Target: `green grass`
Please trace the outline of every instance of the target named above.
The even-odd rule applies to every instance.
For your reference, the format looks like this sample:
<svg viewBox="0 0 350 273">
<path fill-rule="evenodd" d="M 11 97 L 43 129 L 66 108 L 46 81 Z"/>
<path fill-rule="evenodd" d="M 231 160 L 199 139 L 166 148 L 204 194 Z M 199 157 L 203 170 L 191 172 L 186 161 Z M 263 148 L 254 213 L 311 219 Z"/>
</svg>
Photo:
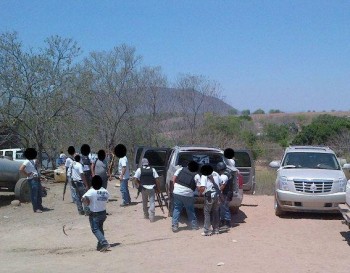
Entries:
<svg viewBox="0 0 350 273">
<path fill-rule="evenodd" d="M 255 194 L 258 195 L 274 195 L 274 186 L 276 178 L 276 170 L 272 169 L 264 168 L 257 168 L 256 171 L 256 178 L 255 176 L 256 184 L 256 189 Z"/>
</svg>

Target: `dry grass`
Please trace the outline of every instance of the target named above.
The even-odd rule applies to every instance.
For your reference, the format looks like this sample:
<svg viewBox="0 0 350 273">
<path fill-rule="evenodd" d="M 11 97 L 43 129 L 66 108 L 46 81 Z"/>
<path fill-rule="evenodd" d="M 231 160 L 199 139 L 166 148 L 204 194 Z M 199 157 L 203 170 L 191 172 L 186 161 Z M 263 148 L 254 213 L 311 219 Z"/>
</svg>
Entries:
<svg viewBox="0 0 350 273">
<path fill-rule="evenodd" d="M 267 167 L 263 168 L 264 167 L 259 167 L 257 168 L 256 169 L 256 178 L 255 176 L 256 184 L 256 194 L 259 195 L 273 195 L 274 193 L 274 186 L 276 178 L 276 170 Z"/>
</svg>

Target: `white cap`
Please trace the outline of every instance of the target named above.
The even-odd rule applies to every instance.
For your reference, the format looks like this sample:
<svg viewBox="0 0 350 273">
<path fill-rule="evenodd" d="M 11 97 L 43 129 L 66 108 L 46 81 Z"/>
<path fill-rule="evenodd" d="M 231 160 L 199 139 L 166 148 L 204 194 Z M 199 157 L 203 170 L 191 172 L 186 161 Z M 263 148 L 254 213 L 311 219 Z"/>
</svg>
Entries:
<svg viewBox="0 0 350 273">
<path fill-rule="evenodd" d="M 147 158 L 142 158 L 142 165 L 144 166 L 145 165 L 149 165 L 149 162 Z"/>
</svg>

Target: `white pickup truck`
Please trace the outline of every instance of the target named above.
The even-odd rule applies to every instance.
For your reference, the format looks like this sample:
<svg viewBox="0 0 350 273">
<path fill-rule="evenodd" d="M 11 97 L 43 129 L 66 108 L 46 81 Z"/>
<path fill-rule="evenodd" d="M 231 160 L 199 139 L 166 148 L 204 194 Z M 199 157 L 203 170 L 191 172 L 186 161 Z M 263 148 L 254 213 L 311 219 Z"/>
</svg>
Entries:
<svg viewBox="0 0 350 273">
<path fill-rule="evenodd" d="M 344 224 L 346 224 L 350 229 L 350 178 L 347 182 L 346 189 L 346 203 L 344 204 L 339 204 L 338 209 L 339 207 L 339 211 L 342 213 L 344 220 Z M 348 165 L 349 165 L 350 164 L 345 164 Z M 350 166 L 346 166 L 348 167 Z"/>
</svg>

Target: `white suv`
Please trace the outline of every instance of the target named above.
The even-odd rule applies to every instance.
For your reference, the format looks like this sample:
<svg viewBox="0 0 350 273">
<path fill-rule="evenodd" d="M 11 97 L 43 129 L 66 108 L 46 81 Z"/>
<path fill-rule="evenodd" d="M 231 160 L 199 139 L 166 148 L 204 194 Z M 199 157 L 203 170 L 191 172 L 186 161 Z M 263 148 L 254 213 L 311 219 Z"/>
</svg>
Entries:
<svg viewBox="0 0 350 273">
<path fill-rule="evenodd" d="M 338 203 L 345 203 L 345 189 L 347 181 L 344 173 L 334 152 L 329 147 L 307 146 L 292 146 L 286 149 L 281 161 L 272 161 L 269 166 L 277 169 L 277 178 L 275 184 L 275 199 L 274 206 L 276 215 L 280 216 L 287 211 L 324 212 L 338 212 Z"/>
</svg>

